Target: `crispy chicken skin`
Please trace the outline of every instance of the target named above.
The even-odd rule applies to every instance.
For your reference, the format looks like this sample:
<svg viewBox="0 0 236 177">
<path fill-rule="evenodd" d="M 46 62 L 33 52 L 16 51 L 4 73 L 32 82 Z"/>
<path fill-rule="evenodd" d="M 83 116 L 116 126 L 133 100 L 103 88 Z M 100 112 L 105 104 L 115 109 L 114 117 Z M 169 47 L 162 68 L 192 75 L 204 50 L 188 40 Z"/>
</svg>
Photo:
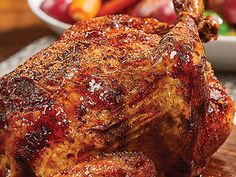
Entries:
<svg viewBox="0 0 236 177">
<path fill-rule="evenodd" d="M 154 164 L 142 154 L 138 153 L 114 153 L 116 154 L 112 154 L 100 156 L 90 159 L 75 166 L 71 168 L 70 167 L 62 171 L 52 175 L 52 177 L 59 177 L 84 176 L 88 177 L 92 176 L 113 177 L 123 177 L 130 176 L 145 177 L 156 176 L 156 173 Z"/>
<path fill-rule="evenodd" d="M 203 10 L 202 1 L 190 0 L 173 0 L 178 17 L 178 23 L 173 27 L 153 19 L 140 19 L 122 15 L 101 17 L 77 23 L 64 33 L 59 40 L 29 59 L 15 70 L 0 79 L 0 176 L 15 177 L 89 176 L 114 176 L 121 177 L 125 176 L 152 177 L 196 176 L 202 171 L 210 157 L 226 139 L 232 127 L 234 112 L 234 103 L 225 90 L 215 77 L 210 65 L 206 60 L 205 52 L 199 36 L 199 29 L 209 29 L 200 27 L 203 23 L 202 14 Z M 201 37 L 205 40 L 215 36 L 207 32 L 203 32 Z"/>
</svg>

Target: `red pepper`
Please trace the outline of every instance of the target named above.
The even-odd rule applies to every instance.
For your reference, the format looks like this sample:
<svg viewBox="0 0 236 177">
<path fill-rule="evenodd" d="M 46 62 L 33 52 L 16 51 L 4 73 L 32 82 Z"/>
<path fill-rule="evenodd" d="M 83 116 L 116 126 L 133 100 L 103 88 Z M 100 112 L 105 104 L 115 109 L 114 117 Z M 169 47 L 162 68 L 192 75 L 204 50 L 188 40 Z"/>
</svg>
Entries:
<svg viewBox="0 0 236 177">
<path fill-rule="evenodd" d="M 110 14 L 114 14 L 120 12 L 125 9 L 131 6 L 140 0 L 109 0 L 111 1 L 107 1 L 101 8 L 97 16 L 102 16 Z"/>
</svg>

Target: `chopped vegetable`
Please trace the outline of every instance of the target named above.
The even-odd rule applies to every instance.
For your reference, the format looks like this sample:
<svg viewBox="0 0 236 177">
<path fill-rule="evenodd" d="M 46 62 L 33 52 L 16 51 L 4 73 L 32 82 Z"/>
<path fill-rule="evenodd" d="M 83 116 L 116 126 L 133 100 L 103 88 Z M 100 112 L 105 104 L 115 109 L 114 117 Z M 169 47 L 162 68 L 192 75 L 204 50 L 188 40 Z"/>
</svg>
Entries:
<svg viewBox="0 0 236 177">
<path fill-rule="evenodd" d="M 138 3 L 137 3 L 131 11 L 131 15 L 133 16 L 140 17 L 146 17 L 146 18 L 150 17 L 155 18 L 163 22 L 166 22 L 170 24 L 174 24 L 176 21 L 176 16 L 172 0 L 142 0 Z"/>
<path fill-rule="evenodd" d="M 159 20 L 171 24 L 175 23 L 176 16 L 173 5 L 172 0 L 44 0 L 40 7 L 45 13 L 54 18 L 66 23 L 72 24 L 80 20 L 89 19 L 98 16 L 108 15 L 111 14 L 126 13 L 132 16 L 149 18 L 149 17 L 158 19 Z M 218 17 L 220 26 L 219 33 L 221 35 L 236 35 L 236 0 L 205 0 L 205 4 L 208 10 L 205 11 L 205 15 L 214 15 Z"/>
<path fill-rule="evenodd" d="M 69 6 L 72 1 L 73 0 L 44 0 L 40 7 L 45 13 L 54 18 L 60 21 L 71 24 L 75 23 L 75 21 L 69 16 L 67 11 Z"/>
<path fill-rule="evenodd" d="M 92 18 L 96 16 L 101 7 L 101 0 L 73 0 L 72 4 L 70 6 L 69 10 L 69 14 L 73 19 L 77 21 L 79 20 L 88 19 Z"/>
<path fill-rule="evenodd" d="M 102 16 L 105 15 L 118 13 L 133 5 L 140 0 L 109 0 L 105 2 L 98 14 L 98 16 Z"/>
<path fill-rule="evenodd" d="M 228 23 L 233 25 L 235 24 L 236 26 L 236 0 L 207 0 L 207 4 L 209 9 L 213 10 L 221 14 Z"/>
</svg>

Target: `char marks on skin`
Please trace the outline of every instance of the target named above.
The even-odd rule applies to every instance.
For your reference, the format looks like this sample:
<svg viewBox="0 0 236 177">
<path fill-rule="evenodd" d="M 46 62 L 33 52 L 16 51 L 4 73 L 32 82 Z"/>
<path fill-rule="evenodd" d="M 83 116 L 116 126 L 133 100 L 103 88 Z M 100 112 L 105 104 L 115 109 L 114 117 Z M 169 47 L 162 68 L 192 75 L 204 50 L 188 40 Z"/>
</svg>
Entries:
<svg viewBox="0 0 236 177">
<path fill-rule="evenodd" d="M 110 174 L 120 176 L 135 173 L 146 173 L 145 167 L 140 172 L 136 165 L 133 166 L 132 159 L 142 164 L 148 161 L 140 154 L 124 154 L 102 155 L 119 150 L 145 152 L 155 162 L 165 175 L 184 173 L 200 174 L 197 170 L 205 165 L 202 159 L 210 156 L 219 146 L 212 146 L 212 151 L 204 156 L 195 149 L 205 146 L 204 139 L 199 136 L 207 117 L 206 112 L 209 101 L 217 98 L 218 94 L 214 94 L 210 99 L 210 93 L 219 93 L 209 89 L 209 79 L 206 75 L 206 65 L 204 49 L 198 36 L 198 30 L 194 19 L 188 15 L 173 28 L 156 20 L 132 18 L 128 16 L 118 15 L 97 18 L 80 22 L 73 26 L 62 35 L 61 39 L 32 57 L 14 71 L 1 79 L 0 89 L 0 118 L 1 132 L 0 136 L 2 145 L 0 160 L 0 170 L 10 169 L 13 175 L 24 176 L 28 174 L 47 177 L 58 172 L 66 175 L 68 171 L 85 173 L 84 168 L 97 167 L 99 174 L 107 173 L 105 166 L 108 162 L 108 169 L 115 169 Z M 225 116 L 218 113 L 220 121 L 224 121 Z M 118 166 L 110 164 L 109 161 L 119 162 Z M 225 131 L 230 131 L 230 126 L 225 126 Z M 149 176 L 155 176 L 154 168 L 150 169 L 153 173 Z M 227 109 L 227 115 L 233 111 Z M 205 138 L 210 133 L 204 132 Z M 121 166 L 132 169 L 128 171 Z M 228 107 L 233 107 L 232 101 Z M 228 116 L 229 122 L 232 116 Z M 213 137 L 219 136 L 213 133 Z M 225 140 L 226 136 L 221 139 Z M 219 92 L 223 89 L 219 88 Z"/>
<path fill-rule="evenodd" d="M 50 98 L 49 94 L 44 90 L 36 85 L 34 81 L 31 79 L 23 77 L 18 77 L 8 80 L 1 79 L 1 87 L 0 96 L 5 101 L 1 101 L 1 109 L 5 109 L 1 113 L 1 136 L 3 143 L 2 148 L 6 147 L 10 145 L 13 149 L 4 149 L 6 155 L 11 155 L 15 158 L 18 165 L 18 175 L 25 175 L 34 172 L 30 172 L 32 159 L 36 159 L 40 150 L 47 146 L 50 146 L 50 141 L 54 143 L 61 142 L 66 137 L 66 128 L 68 124 L 64 113 L 61 106 L 57 105 L 54 100 Z M 16 134 L 11 134 L 12 130 Z"/>
<path fill-rule="evenodd" d="M 160 38 L 156 35 L 152 36 L 141 31 L 137 33 L 148 21 L 141 21 L 139 25 L 139 20 L 135 19 L 130 19 L 131 27 L 127 27 L 121 22 L 118 26 L 111 19 L 110 23 L 111 27 L 105 33 L 98 30 L 87 30 L 81 33 L 76 41 L 71 40 L 66 43 L 62 40 L 53 44 L 46 50 L 41 51 L 38 55 L 31 58 L 13 72 L 1 79 L 1 87 L 3 87 L 1 94 L 1 110 L 1 125 L 7 129 L 11 138 L 4 142 L 13 144 L 13 149 L 6 153 L 14 158 L 18 164 L 19 171 L 15 174 L 22 175 L 30 173 L 27 169 L 35 170 L 34 162 L 41 158 L 39 154 L 43 153 L 44 149 L 48 149 L 54 147 L 64 141 L 70 140 L 71 132 L 77 131 L 83 135 L 78 135 L 85 138 L 91 135 L 84 135 L 85 131 L 102 131 L 101 138 L 97 138 L 97 143 L 105 149 L 115 143 L 124 142 L 126 135 L 125 131 L 130 129 L 129 125 L 121 122 L 129 117 L 123 112 L 124 95 L 131 91 L 135 94 L 145 89 L 142 85 L 136 86 L 140 81 L 138 78 L 143 74 L 138 70 L 144 66 L 150 67 L 151 63 L 145 59 L 151 59 Z M 82 149 L 78 152 L 79 158 L 84 159 L 84 154 L 89 154 L 90 149 L 94 147 L 92 141 L 80 145 Z M 125 78 L 118 80 L 116 78 L 124 74 Z M 124 23 L 129 17 L 124 17 Z M 16 134 L 12 134 L 11 131 L 16 131 Z M 91 138 L 97 134 L 92 133 Z M 137 29 L 131 29 L 134 25 Z M 140 53 L 143 47 L 144 52 Z M 135 83 L 132 77 L 136 78 Z M 123 32 L 119 31 L 121 29 L 125 30 Z M 136 67 L 136 72 L 132 69 Z M 154 19 L 153 22 L 158 23 Z M 83 149 L 87 149 L 85 153 Z"/>
<path fill-rule="evenodd" d="M 214 145 L 220 146 L 224 143 L 225 139 L 223 138 L 228 136 L 230 132 L 230 128 L 228 128 L 233 126 L 232 118 L 234 117 L 234 112 L 233 101 L 227 93 L 225 87 L 220 84 L 220 83 L 214 75 L 214 72 L 211 67 L 210 63 L 207 63 L 207 76 L 209 83 L 208 92 L 209 90 L 209 98 L 206 109 L 204 119 L 200 128 L 194 151 L 195 154 L 202 154 L 203 158 L 201 159 L 203 160 L 193 159 L 199 163 L 206 163 L 206 160 L 209 155 L 214 153 Z M 194 158 L 199 158 L 199 156 L 195 155 Z M 201 148 L 206 146 L 210 148 Z"/>
</svg>

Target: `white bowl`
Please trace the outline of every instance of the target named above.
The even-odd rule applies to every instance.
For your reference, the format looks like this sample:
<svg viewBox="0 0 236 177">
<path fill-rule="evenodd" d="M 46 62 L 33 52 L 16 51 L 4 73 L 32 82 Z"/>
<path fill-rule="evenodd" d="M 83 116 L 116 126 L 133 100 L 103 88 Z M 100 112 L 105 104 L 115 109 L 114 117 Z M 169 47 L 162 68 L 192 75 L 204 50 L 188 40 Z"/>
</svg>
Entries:
<svg viewBox="0 0 236 177">
<path fill-rule="evenodd" d="M 216 41 L 212 41 L 210 42 L 205 44 L 207 58 L 212 64 L 214 68 L 214 69 L 224 71 L 236 71 L 236 36 L 220 36 L 218 40 Z"/>
<path fill-rule="evenodd" d="M 40 6 L 43 1 L 44 0 L 28 0 L 28 2 L 29 6 L 34 13 L 42 20 L 47 24 L 48 24 L 49 27 L 58 34 L 61 34 L 72 25 L 70 24 L 68 24 L 60 21 L 48 15 L 43 11 L 40 8 Z"/>
</svg>

